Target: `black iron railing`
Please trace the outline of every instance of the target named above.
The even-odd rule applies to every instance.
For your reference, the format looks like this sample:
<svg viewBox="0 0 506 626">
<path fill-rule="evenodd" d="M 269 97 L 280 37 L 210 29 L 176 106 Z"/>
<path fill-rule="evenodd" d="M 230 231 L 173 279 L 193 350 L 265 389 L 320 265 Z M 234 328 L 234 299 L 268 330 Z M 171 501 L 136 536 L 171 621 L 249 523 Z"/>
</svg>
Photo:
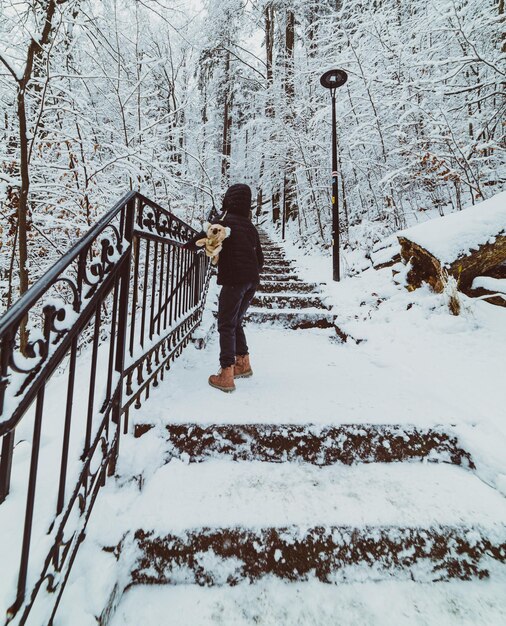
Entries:
<svg viewBox="0 0 506 626">
<path fill-rule="evenodd" d="M 114 471 L 122 433 L 127 431 L 130 405 L 140 406 L 141 400 L 162 379 L 172 360 L 182 351 L 201 318 L 208 284 L 209 266 L 206 256 L 182 248 L 196 232 L 177 217 L 138 193 L 130 192 L 45 274 L 0 320 L 0 524 L 3 510 L 10 505 L 9 518 L 19 515 L 10 532 L 0 538 L 2 584 L 12 588 L 12 603 L 6 619 L 23 625 L 42 595 L 38 591 L 51 592 L 50 612 L 43 621 L 51 624 L 100 486 Z"/>
</svg>

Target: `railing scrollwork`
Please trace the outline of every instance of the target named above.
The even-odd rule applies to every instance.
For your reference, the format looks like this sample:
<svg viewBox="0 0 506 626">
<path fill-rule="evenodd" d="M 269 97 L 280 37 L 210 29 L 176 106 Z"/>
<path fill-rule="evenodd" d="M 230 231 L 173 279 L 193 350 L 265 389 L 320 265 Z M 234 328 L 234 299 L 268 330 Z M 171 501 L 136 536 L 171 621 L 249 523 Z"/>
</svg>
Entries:
<svg viewBox="0 0 506 626">
<path fill-rule="evenodd" d="M 0 319 L 0 521 L 3 501 L 8 497 L 13 473 L 26 473 L 26 504 L 19 534 L 11 540 L 19 542 L 18 570 L 9 577 L 14 599 L 5 623 L 24 624 L 43 590 L 54 597 L 46 623 L 51 624 L 97 494 L 115 467 L 121 434 L 127 431 L 130 407 L 138 407 L 163 377 L 200 322 L 208 286 L 209 265 L 206 257 L 182 247 L 196 232 L 176 216 L 135 191 L 125 196 Z M 49 535 L 52 545 L 43 563 L 32 557 L 32 541 Z M 16 462 L 17 430 L 30 445 L 30 457 Z M 50 491 L 54 484 L 55 506 L 53 512 L 38 496 L 37 487 Z"/>
</svg>

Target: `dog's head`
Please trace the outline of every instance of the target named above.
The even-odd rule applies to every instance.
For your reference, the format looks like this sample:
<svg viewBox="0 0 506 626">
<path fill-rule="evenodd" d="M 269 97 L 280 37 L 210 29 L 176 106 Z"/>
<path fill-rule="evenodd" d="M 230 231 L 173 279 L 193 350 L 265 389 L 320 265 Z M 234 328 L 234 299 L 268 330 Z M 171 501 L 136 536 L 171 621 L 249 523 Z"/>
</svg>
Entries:
<svg viewBox="0 0 506 626">
<path fill-rule="evenodd" d="M 204 229 L 207 233 L 207 237 L 211 240 L 220 243 L 226 238 L 230 235 L 230 228 L 224 226 L 220 224 L 214 224 L 204 223 Z"/>
</svg>

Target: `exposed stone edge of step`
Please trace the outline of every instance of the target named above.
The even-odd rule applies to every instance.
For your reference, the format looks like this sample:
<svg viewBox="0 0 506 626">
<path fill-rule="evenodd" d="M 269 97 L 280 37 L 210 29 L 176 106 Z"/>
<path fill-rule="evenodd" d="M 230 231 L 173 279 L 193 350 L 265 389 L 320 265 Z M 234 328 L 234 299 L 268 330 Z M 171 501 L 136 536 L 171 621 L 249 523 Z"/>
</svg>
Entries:
<svg viewBox="0 0 506 626">
<path fill-rule="evenodd" d="M 358 462 L 364 463 L 430 459 L 435 462 L 441 461 L 476 469 L 471 455 L 461 447 L 457 437 L 442 426 L 421 429 L 415 426 L 362 424 L 327 425 L 311 424 L 221 424 L 201 425 L 193 423 L 166 424 L 170 446 L 169 451 L 170 457 L 183 458 L 191 462 L 199 462 L 219 456 L 226 456 L 238 461 L 262 461 L 273 462 L 300 461 L 322 466 L 338 463 L 350 464 Z M 134 437 L 140 437 L 152 428 L 152 424 L 140 423 L 134 426 Z"/>
<path fill-rule="evenodd" d="M 264 266 L 260 272 L 260 276 L 271 275 L 277 276 L 282 275 L 292 275 L 298 277 L 296 273 L 296 268 L 290 265 L 286 266 L 285 265 L 281 266 L 275 265 L 277 266 Z"/>
<path fill-rule="evenodd" d="M 506 563 L 506 526 L 491 533 L 482 528 L 445 526 L 433 526 L 426 528 L 380 527 L 320 526 L 304 529 L 295 526 L 286 528 L 245 529 L 241 528 L 207 528 L 188 530 L 182 536 L 170 534 L 161 537 L 139 529 L 134 535 L 142 555 L 132 573 L 132 583 L 137 584 L 163 584 L 194 583 L 202 585 L 235 584 L 244 579 L 255 580 L 267 575 L 274 575 L 287 580 L 303 580 L 314 577 L 325 582 L 338 582 L 352 579 L 357 566 L 361 566 L 359 574 L 364 575 L 364 566 L 375 579 L 397 575 L 426 582 L 453 579 L 487 578 L 490 572 L 491 561 Z"/>
<path fill-rule="evenodd" d="M 311 293 L 311 292 L 302 294 L 286 292 L 287 293 L 266 293 L 259 290 L 255 294 L 255 298 L 269 301 L 270 300 L 276 301 L 282 299 L 295 301 L 298 304 L 300 300 L 308 302 L 315 302 L 327 306 L 324 301 L 329 299 L 322 294 L 318 293 Z"/>
<path fill-rule="evenodd" d="M 298 276 L 294 274 L 286 273 L 288 274 L 282 273 L 261 273 L 260 276 L 260 285 L 263 282 L 276 282 L 280 283 L 285 282 L 297 282 L 300 280 Z"/>
<path fill-rule="evenodd" d="M 335 316 L 325 311 L 325 309 L 257 309 L 255 310 L 249 309 L 244 318 L 247 321 L 255 323 L 269 323 L 294 329 L 317 328 L 333 328 L 334 324 Z"/>
<path fill-rule="evenodd" d="M 284 295 L 282 294 L 262 294 L 256 293 L 251 303 L 251 307 L 267 311 L 274 310 L 288 310 L 294 312 L 302 312 L 308 309 L 317 309 L 323 313 L 331 310 L 331 308 L 322 298 L 317 295 L 301 294 Z"/>
<path fill-rule="evenodd" d="M 292 283 L 288 283 L 289 287 L 284 283 L 279 283 L 269 284 L 261 283 L 255 295 L 262 296 L 273 295 L 280 296 L 278 295 L 285 296 L 320 296 L 322 292 L 318 291 L 318 287 L 310 284 L 298 283 L 300 284 Z"/>
</svg>

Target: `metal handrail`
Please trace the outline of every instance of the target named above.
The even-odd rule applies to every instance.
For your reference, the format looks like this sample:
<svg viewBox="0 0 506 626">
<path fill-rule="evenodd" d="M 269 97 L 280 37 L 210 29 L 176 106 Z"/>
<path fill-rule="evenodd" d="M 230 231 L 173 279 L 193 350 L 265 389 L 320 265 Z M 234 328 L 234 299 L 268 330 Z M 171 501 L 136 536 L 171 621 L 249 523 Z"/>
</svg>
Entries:
<svg viewBox="0 0 506 626">
<path fill-rule="evenodd" d="M 35 284 L 26 291 L 0 318 L 0 337 L 12 324 L 19 323 L 26 314 L 26 310 L 33 306 L 34 303 L 46 292 L 48 287 L 59 274 L 63 273 L 73 260 L 93 242 L 107 224 L 119 213 L 123 206 L 136 197 L 136 192 L 132 191 L 124 195 L 113 208 L 100 218 L 80 240 L 73 246 L 40 277 Z"/>
<path fill-rule="evenodd" d="M 0 320 L 0 505 L 9 494 L 11 474 L 15 470 L 15 430 L 23 419 L 33 425 L 25 513 L 17 589 L 6 623 L 24 624 L 46 580 L 54 599 L 46 623 L 52 622 L 98 491 L 115 469 L 121 433 L 127 431 L 129 410 L 133 403 L 137 408 L 188 342 L 201 317 L 209 283 L 210 265 L 206 257 L 183 247 L 197 232 L 182 220 L 138 192 L 128 192 L 13 305 Z M 52 546 L 43 563 L 30 563 L 30 557 L 36 502 L 35 497 L 44 418 L 47 411 L 44 401 L 48 381 L 58 368 L 63 368 L 66 386 L 66 402 L 61 404 L 64 417 L 59 465 L 56 469 L 57 501 L 55 513 L 44 532 L 52 537 Z M 78 357 L 81 350 L 89 354 L 87 404 L 76 424 L 75 383 L 82 360 Z M 75 449 L 71 447 L 71 434 L 82 445 L 76 483 L 68 485 L 68 471 Z M 39 568 L 40 575 L 27 590 L 28 573 L 32 574 Z M 78 524 L 72 527 L 72 512 L 78 510 Z M 102 367 L 105 375 L 97 374 Z M 98 377 L 104 389 L 97 385 Z"/>
</svg>

